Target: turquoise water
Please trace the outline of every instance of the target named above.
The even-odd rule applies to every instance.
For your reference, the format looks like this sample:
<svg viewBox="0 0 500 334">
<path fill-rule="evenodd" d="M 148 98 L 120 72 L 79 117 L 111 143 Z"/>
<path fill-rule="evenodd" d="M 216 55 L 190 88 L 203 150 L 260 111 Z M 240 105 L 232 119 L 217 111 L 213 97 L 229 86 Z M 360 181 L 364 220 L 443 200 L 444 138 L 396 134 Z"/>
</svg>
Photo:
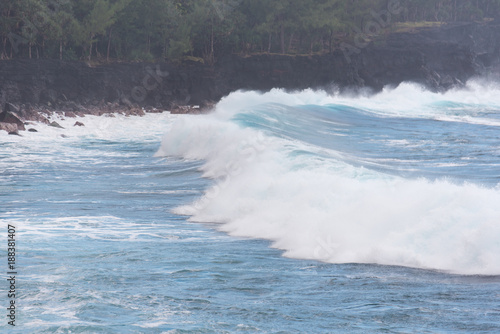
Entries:
<svg viewBox="0 0 500 334">
<path fill-rule="evenodd" d="M 8 223 L 17 227 L 16 327 L 9 326 L 4 318 L 0 328 L 5 333 L 369 333 L 494 333 L 500 331 L 500 206 L 500 102 L 497 88 L 480 85 L 439 96 L 409 84 L 371 97 L 332 96 L 311 91 L 289 94 L 276 90 L 266 94 L 236 92 L 220 102 L 214 115 L 202 116 L 151 114 L 144 117 L 82 118 L 84 128 L 73 128 L 74 119 L 58 120 L 66 130 L 34 125 L 40 132 L 17 137 L 0 133 L 0 180 L 2 244 L 6 245 Z M 1 286 L 3 307 L 7 308 L 7 282 Z"/>
</svg>

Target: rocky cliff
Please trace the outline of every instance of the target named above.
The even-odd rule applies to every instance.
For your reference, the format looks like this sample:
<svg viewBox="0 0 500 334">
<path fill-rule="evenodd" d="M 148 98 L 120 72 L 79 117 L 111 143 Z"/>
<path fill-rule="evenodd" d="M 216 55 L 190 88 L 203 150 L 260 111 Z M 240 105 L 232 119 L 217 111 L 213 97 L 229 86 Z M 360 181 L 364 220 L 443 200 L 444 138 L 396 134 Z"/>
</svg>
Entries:
<svg viewBox="0 0 500 334">
<path fill-rule="evenodd" d="M 414 81 L 435 90 L 444 90 L 463 83 L 472 76 L 491 73 L 497 66 L 500 53 L 500 22 L 455 24 L 403 33 L 395 33 L 375 38 L 368 44 L 358 48 L 353 52 L 338 48 L 332 54 L 303 56 L 273 55 L 255 55 L 246 57 L 231 55 L 221 58 L 215 66 L 207 66 L 197 62 L 180 64 L 116 63 L 92 67 L 82 62 L 68 62 L 52 60 L 18 60 L 0 61 L 0 107 L 10 109 L 22 119 L 33 119 L 42 110 L 59 110 L 76 113 L 100 113 L 126 109 L 131 113 L 142 113 L 142 107 L 150 111 L 155 109 L 170 109 L 185 105 L 208 105 L 235 90 L 267 90 L 277 87 L 293 90 L 306 88 L 353 87 L 369 87 L 376 91 L 387 85 L 397 85 L 404 81 Z"/>
</svg>

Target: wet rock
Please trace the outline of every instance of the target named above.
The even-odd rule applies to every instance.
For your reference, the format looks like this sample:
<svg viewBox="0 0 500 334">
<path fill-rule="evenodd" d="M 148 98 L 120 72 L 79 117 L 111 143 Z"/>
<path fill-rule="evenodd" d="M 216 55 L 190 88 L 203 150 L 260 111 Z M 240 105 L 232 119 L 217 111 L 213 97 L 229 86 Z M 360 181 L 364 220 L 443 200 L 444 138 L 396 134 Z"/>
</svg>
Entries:
<svg viewBox="0 0 500 334">
<path fill-rule="evenodd" d="M 162 109 L 158 109 L 154 107 L 149 106 L 145 108 L 144 107 L 144 111 L 147 113 L 162 113 L 163 111 Z"/>
<path fill-rule="evenodd" d="M 79 127 L 84 126 L 85 126 L 84 123 L 78 121 L 76 122 L 75 122 L 74 126 L 81 126 Z"/>
<path fill-rule="evenodd" d="M 12 112 L 8 111 L 3 111 L 5 112 L 0 113 L 0 122 L 16 124 L 18 130 L 25 130 L 25 127 L 23 122 L 17 115 Z"/>
<path fill-rule="evenodd" d="M 199 105 L 187 106 L 180 105 L 182 106 L 175 106 L 171 108 L 170 113 L 173 114 L 199 114 L 204 113 L 205 109 L 199 108 L 201 107 Z"/>
<path fill-rule="evenodd" d="M 64 127 L 63 127 L 59 124 L 56 122 L 54 121 L 49 124 L 49 125 L 53 127 L 64 129 Z"/>
<path fill-rule="evenodd" d="M 69 111 L 64 113 L 65 117 L 67 117 L 74 118 L 78 116 L 73 112 Z"/>
<path fill-rule="evenodd" d="M 134 108 L 127 110 L 124 111 L 124 114 L 127 116 L 144 116 L 145 114 L 144 110 L 141 109 L 143 108 L 135 107 Z"/>
<path fill-rule="evenodd" d="M 17 124 L 12 123 L 8 123 L 0 122 L 0 130 L 3 130 L 7 132 L 8 133 L 13 132 L 17 132 L 18 130 Z"/>
<path fill-rule="evenodd" d="M 12 131 L 7 134 L 12 135 L 23 136 L 21 135 L 20 135 L 18 131 Z"/>
<path fill-rule="evenodd" d="M 28 129 L 29 132 L 38 132 L 36 129 L 32 128 Z"/>
<path fill-rule="evenodd" d="M 50 122 L 47 118 L 40 114 L 38 114 L 30 119 L 33 121 L 35 121 L 49 125 L 50 123 Z"/>
</svg>

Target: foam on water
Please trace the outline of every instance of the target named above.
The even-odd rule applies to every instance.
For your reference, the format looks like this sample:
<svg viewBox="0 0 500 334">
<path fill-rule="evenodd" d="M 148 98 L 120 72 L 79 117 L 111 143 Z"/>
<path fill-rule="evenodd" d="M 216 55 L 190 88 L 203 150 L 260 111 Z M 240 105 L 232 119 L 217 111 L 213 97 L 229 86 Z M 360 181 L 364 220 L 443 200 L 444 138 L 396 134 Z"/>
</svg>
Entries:
<svg viewBox="0 0 500 334">
<path fill-rule="evenodd" d="M 328 146 L 306 143 L 299 135 L 309 127 L 318 127 L 317 119 L 307 123 L 308 115 L 292 119 L 285 114 L 274 127 L 242 126 L 241 117 L 251 115 L 263 105 L 289 110 L 282 106 L 313 105 L 334 105 L 338 108 L 354 108 L 361 113 L 433 120 L 451 118 L 455 121 L 474 124 L 480 118 L 490 126 L 498 126 L 497 120 L 488 116 L 490 111 L 500 105 L 498 89 L 474 82 L 467 89 L 440 94 L 424 91 L 414 84 L 405 84 L 372 97 L 330 96 L 324 92 L 305 91 L 293 94 L 277 90 L 264 94 L 237 92 L 223 99 L 213 115 L 182 119 L 175 123 L 166 134 L 157 155 L 204 160 L 203 175 L 216 181 L 197 202 L 176 209 L 176 213 L 190 215 L 193 221 L 221 223 L 220 229 L 233 235 L 269 239 L 289 257 L 320 260 L 335 263 L 372 263 L 430 268 L 465 274 L 500 274 L 500 224 L 500 187 L 443 178 L 404 178 L 354 164 L 347 158 L 350 153 L 332 149 Z M 460 162 L 438 162 L 437 166 L 460 167 Z M 276 135 L 286 127 L 288 136 Z M 295 123 L 297 129 L 293 133 L 287 129 Z M 391 144 L 405 144 L 400 141 Z"/>
<path fill-rule="evenodd" d="M 459 122 L 437 121 L 427 109 L 435 108 L 435 115 L 443 115 L 439 108 L 422 104 L 428 112 L 402 117 L 368 105 L 380 96 L 365 100 L 310 91 L 288 94 L 277 90 L 265 95 L 252 92 L 232 94 L 219 104 L 217 113 L 207 116 L 149 114 L 144 117 L 87 117 L 79 119 L 86 127 L 73 127 L 75 119 L 54 118 L 65 130 L 37 124 L 38 133 L 22 132 L 23 138 L 0 132 L 0 225 L 16 225 L 17 316 L 15 329 L 3 321 L 0 332 L 19 333 L 76 333 L 279 332 L 319 332 L 324 331 L 361 333 L 382 331 L 475 332 L 497 332 L 499 277 L 463 276 L 405 267 L 353 264 L 334 265 L 315 261 L 391 263 L 472 273 L 497 272 L 498 234 L 498 189 L 495 177 L 499 159 L 495 154 L 497 127 Z M 214 225 L 234 235 L 270 239 L 290 257 L 314 259 L 298 260 L 280 257 L 283 252 L 269 248 L 266 240 L 234 238 L 213 229 Z M 459 171 L 463 166 L 466 178 L 430 177 L 427 170 Z M 498 113 L 462 108 L 473 119 L 495 120 Z M 176 212 L 192 215 L 191 219 L 220 224 L 193 224 L 169 211 L 177 207 Z M 402 164 L 421 173 L 417 176 L 397 173 Z M 154 158 L 163 133 L 167 132 L 159 154 L 176 157 Z M 444 106 L 457 106 L 452 98 Z M 436 151 L 423 155 L 429 147 Z M 402 135 L 414 131 L 415 137 Z"/>
</svg>

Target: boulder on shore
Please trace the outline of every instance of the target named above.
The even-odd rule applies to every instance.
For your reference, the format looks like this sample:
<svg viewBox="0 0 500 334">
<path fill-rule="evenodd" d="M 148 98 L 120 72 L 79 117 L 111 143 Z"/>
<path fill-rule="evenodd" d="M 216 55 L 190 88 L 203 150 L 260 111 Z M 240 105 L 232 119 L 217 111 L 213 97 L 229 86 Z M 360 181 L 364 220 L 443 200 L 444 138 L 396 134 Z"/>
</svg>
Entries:
<svg viewBox="0 0 500 334">
<path fill-rule="evenodd" d="M 7 123 L 16 124 L 18 130 L 25 130 L 25 127 L 23 122 L 17 115 L 12 112 L 8 111 L 3 111 L 5 112 L 0 113 L 0 122 Z"/>
<path fill-rule="evenodd" d="M 7 133 L 16 132 L 18 131 L 18 127 L 17 124 L 13 123 L 0 122 L 0 130 L 3 130 L 7 132 Z"/>
<path fill-rule="evenodd" d="M 64 127 L 63 127 L 58 123 L 54 121 L 52 122 L 48 125 L 54 127 L 64 129 Z"/>
</svg>

